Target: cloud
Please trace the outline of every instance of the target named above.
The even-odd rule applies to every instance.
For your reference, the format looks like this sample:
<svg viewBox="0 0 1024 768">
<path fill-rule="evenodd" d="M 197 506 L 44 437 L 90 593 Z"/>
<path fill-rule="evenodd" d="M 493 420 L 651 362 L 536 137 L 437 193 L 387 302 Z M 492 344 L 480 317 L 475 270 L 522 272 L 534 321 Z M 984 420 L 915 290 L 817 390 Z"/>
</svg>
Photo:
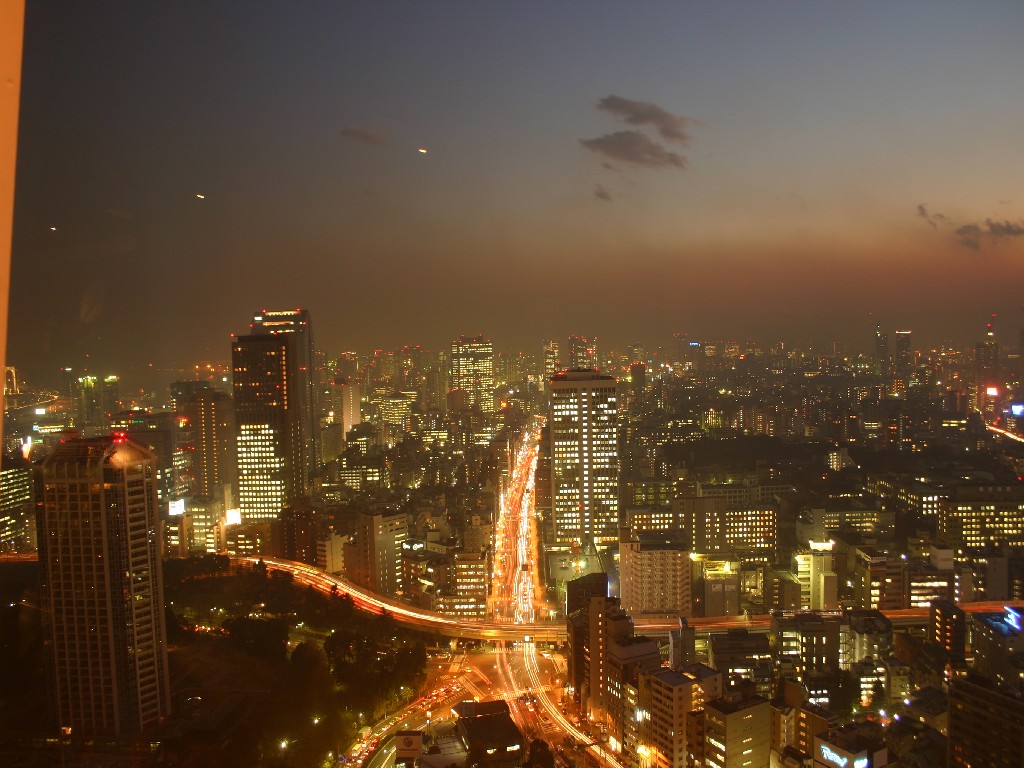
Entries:
<svg viewBox="0 0 1024 768">
<path fill-rule="evenodd" d="M 606 111 L 623 118 L 625 122 L 631 125 L 652 125 L 664 140 L 688 146 L 691 138 L 686 128 L 694 121 L 684 116 L 673 114 L 653 103 L 633 100 L 614 95 L 610 95 L 597 102 L 597 108 Z"/>
<path fill-rule="evenodd" d="M 959 244 L 965 247 L 975 250 L 980 250 L 981 246 L 981 241 L 984 233 L 979 225 L 971 223 L 960 227 L 955 230 L 954 236 Z"/>
<path fill-rule="evenodd" d="M 342 136 L 375 146 L 388 146 L 388 141 L 386 137 L 358 127 L 351 126 L 344 128 L 341 132 Z"/>
<path fill-rule="evenodd" d="M 627 130 L 612 133 L 593 139 L 581 139 L 580 142 L 584 147 L 613 160 L 656 169 L 667 168 L 685 169 L 687 160 L 683 156 L 668 150 L 639 131 Z"/>
<path fill-rule="evenodd" d="M 954 232 L 954 236 L 960 245 L 975 250 L 980 250 L 986 241 L 991 242 L 997 242 L 1006 238 L 1015 237 L 1024 237 L 1024 224 L 1003 220 L 986 219 L 983 224 L 969 223 L 958 228 Z"/>
<path fill-rule="evenodd" d="M 1024 226 L 1006 220 L 1002 221 L 995 221 L 987 218 L 986 223 L 988 234 L 995 238 L 1024 236 Z"/>
<path fill-rule="evenodd" d="M 612 203 L 613 199 L 610 193 L 602 184 L 599 183 L 594 186 L 594 195 L 596 199 Z"/>
<path fill-rule="evenodd" d="M 929 213 L 925 204 L 918 204 L 917 209 L 917 215 L 922 218 L 926 220 L 932 228 L 937 228 L 936 224 Z"/>
</svg>

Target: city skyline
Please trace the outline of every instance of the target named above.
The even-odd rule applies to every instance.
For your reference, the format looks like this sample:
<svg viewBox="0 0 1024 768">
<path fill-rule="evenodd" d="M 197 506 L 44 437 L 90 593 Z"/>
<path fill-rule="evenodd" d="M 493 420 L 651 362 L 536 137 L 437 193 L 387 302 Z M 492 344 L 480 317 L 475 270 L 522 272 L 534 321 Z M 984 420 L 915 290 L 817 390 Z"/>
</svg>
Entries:
<svg viewBox="0 0 1024 768">
<path fill-rule="evenodd" d="M 800 343 L 864 339 L 876 323 L 965 344 L 975 341 L 986 318 L 996 312 L 1011 344 L 1021 323 L 1018 265 L 1024 244 L 1019 181 L 1024 168 L 1014 140 L 1021 133 L 1024 10 L 989 2 L 982 13 L 948 3 L 832 8 L 655 4 L 642 10 L 565 4 L 556 8 L 321 4 L 295 15 L 271 4 L 163 9 L 113 5 L 83 9 L 40 3 L 27 8 L 8 362 L 36 376 L 89 357 L 97 367 L 172 367 L 200 359 L 227 360 L 231 334 L 258 307 L 306 306 L 317 319 L 317 345 L 329 351 L 423 341 L 439 346 L 463 333 L 484 332 L 499 347 L 533 348 L 543 339 L 582 332 L 614 347 L 683 329 L 697 337 L 784 338 Z"/>
</svg>

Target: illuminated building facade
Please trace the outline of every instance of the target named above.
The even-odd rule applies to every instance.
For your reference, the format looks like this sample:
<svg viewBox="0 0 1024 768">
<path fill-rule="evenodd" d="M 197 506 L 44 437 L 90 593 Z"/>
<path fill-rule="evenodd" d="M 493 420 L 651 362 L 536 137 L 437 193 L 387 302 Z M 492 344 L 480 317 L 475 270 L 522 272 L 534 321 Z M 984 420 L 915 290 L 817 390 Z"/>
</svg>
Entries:
<svg viewBox="0 0 1024 768">
<path fill-rule="evenodd" d="M 290 408 L 294 410 L 292 418 L 296 421 L 302 446 L 303 476 L 307 479 L 315 474 L 319 466 L 319 420 L 320 410 L 317 395 L 313 332 L 309 311 L 305 309 L 287 310 L 263 310 L 254 314 L 251 325 L 251 335 L 285 336 L 292 340 L 292 358 Z"/>
<path fill-rule="evenodd" d="M 353 581 L 383 595 L 396 595 L 404 588 L 402 546 L 408 538 L 409 530 L 408 515 L 403 511 L 367 511 L 360 515 L 354 535 L 346 546 L 344 558 L 347 576 Z"/>
<path fill-rule="evenodd" d="M 622 608 L 632 615 L 643 614 L 660 614 L 668 616 L 692 616 L 691 574 L 692 565 L 688 548 L 682 537 L 665 532 L 656 534 L 625 534 L 620 542 L 619 551 L 620 591 Z"/>
<path fill-rule="evenodd" d="M 794 554 L 794 572 L 800 585 L 800 610 L 834 610 L 838 608 L 838 577 L 833 568 L 832 542 L 811 542 L 811 549 L 799 550 Z"/>
<path fill-rule="evenodd" d="M 592 370 L 578 371 L 561 372 L 550 380 L 551 391 L 549 421 L 551 431 L 553 532 L 550 540 L 555 549 L 611 545 L 618 541 L 619 514 L 618 507 L 617 390 L 616 379 Z"/>
<path fill-rule="evenodd" d="M 873 723 L 851 723 L 818 735 L 814 738 L 813 763 L 814 768 L 884 768 L 889 765 L 888 749 L 882 736 L 880 727 Z"/>
<path fill-rule="evenodd" d="M 29 551 L 35 546 L 36 538 L 33 522 L 34 483 L 31 464 L 21 455 L 4 455 L 0 472 L 0 552 Z"/>
<path fill-rule="evenodd" d="M 1018 485 L 965 485 L 956 486 L 950 497 L 941 499 L 939 504 L 938 529 L 950 541 L 968 551 L 979 552 L 990 546 L 1024 547 L 1024 488 Z"/>
<path fill-rule="evenodd" d="M 302 385 L 299 356 L 295 352 L 295 334 L 262 334 L 238 337 L 232 346 L 233 366 L 233 383 L 237 436 L 238 500 L 243 522 L 275 519 L 288 500 L 304 495 L 306 485 L 307 443 L 300 401 L 292 396 Z"/>
<path fill-rule="evenodd" d="M 638 741 L 637 754 L 639 765 L 654 768 L 684 768 L 688 765 L 687 746 L 687 721 L 691 714 L 702 710 L 706 702 L 720 697 L 723 691 L 722 674 L 716 670 L 701 664 L 689 664 L 677 670 L 661 669 L 640 675 L 638 681 L 638 703 L 636 719 L 638 723 Z"/>
<path fill-rule="evenodd" d="M 235 483 L 237 470 L 237 458 L 235 414 L 231 397 L 225 393 L 208 387 L 197 388 L 178 403 L 178 410 L 187 419 L 191 435 L 192 468 L 193 478 L 192 495 L 209 499 L 216 493 L 219 486 Z"/>
<path fill-rule="evenodd" d="M 1000 347 L 995 337 L 992 323 L 988 323 L 985 338 L 975 345 L 974 361 L 975 371 L 975 407 L 982 415 L 986 423 L 993 424 L 999 420 L 1002 393 L 1002 383 L 1000 379 Z"/>
<path fill-rule="evenodd" d="M 723 697 L 710 701 L 705 705 L 704 734 L 704 765 L 710 768 L 730 768 L 744 766 L 768 766 L 770 758 L 771 712 L 768 700 L 760 696 L 731 693 Z"/>
<path fill-rule="evenodd" d="M 972 672 L 962 677 L 954 677 L 950 684 L 949 699 L 948 765 L 952 768 L 979 768 L 983 766 L 1018 766 L 1024 764 L 1024 693 L 1019 689 L 999 685 L 985 677 Z"/>
<path fill-rule="evenodd" d="M 465 393 L 465 408 L 476 409 L 486 413 L 494 413 L 494 357 L 493 344 L 482 335 L 470 337 L 463 335 L 451 344 L 450 367 L 450 388 Z"/>
<path fill-rule="evenodd" d="M 568 341 L 568 363 L 567 367 L 571 370 L 600 369 L 596 343 L 596 338 L 577 335 L 570 335 Z"/>
<path fill-rule="evenodd" d="M 73 735 L 111 737 L 134 734 L 156 727 L 169 714 L 170 698 L 154 453 L 120 436 L 66 441 L 56 447 L 43 465 L 43 502 L 38 523 L 42 606 L 51 664 L 53 693 L 60 725 Z"/>
<path fill-rule="evenodd" d="M 486 613 L 489 578 L 488 556 L 483 552 L 477 553 L 459 552 L 454 554 L 452 566 L 452 578 L 451 593 L 437 596 L 435 607 L 439 612 L 461 619 L 482 620 Z"/>
<path fill-rule="evenodd" d="M 544 375 L 545 381 L 549 381 L 560 370 L 560 350 L 558 342 L 553 340 L 544 341 L 543 348 L 543 355 Z"/>
</svg>

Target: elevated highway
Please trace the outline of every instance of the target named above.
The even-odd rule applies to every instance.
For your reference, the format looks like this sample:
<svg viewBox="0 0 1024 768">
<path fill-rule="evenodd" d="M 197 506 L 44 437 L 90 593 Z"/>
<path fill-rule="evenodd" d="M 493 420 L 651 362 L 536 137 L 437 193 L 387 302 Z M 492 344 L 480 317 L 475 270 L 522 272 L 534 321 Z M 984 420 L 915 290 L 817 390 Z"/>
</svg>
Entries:
<svg viewBox="0 0 1024 768">
<path fill-rule="evenodd" d="M 388 612 L 400 623 L 451 637 L 497 641 L 563 642 L 566 638 L 565 621 L 538 621 L 516 624 L 462 620 L 405 604 L 394 598 L 380 596 L 341 577 L 327 574 L 310 565 L 275 558 L 239 557 L 232 561 L 253 568 L 261 559 L 269 569 L 291 573 L 295 581 L 327 594 L 347 594 L 360 609 L 379 614 Z M 686 622 L 700 634 L 724 633 L 731 629 L 746 629 L 753 632 L 766 632 L 771 628 L 771 614 L 689 618 Z M 898 628 L 927 625 L 929 608 L 909 608 L 881 612 Z M 634 626 L 639 634 L 659 634 L 678 628 L 677 620 L 662 618 L 634 617 Z M 960 608 L 968 613 L 989 612 L 1002 612 L 1008 601 L 960 603 Z"/>
<path fill-rule="evenodd" d="M 511 641 L 562 642 L 567 638 L 564 620 L 532 622 L 521 624 L 460 620 L 434 612 L 409 606 L 392 597 L 380 596 L 341 577 L 325 573 L 311 565 L 277 558 L 232 556 L 233 567 L 253 568 L 262 560 L 270 571 L 289 572 L 296 582 L 313 588 L 325 594 L 347 594 L 358 608 L 376 614 L 388 613 L 402 624 L 451 637 L 495 641 Z M 772 617 L 768 614 L 689 618 L 687 623 L 699 634 L 718 634 L 733 629 L 746 629 L 753 632 L 769 631 Z M 881 611 L 896 628 L 925 626 L 928 620 L 929 608 L 909 608 Z M 635 630 L 641 634 L 660 634 L 679 627 L 676 620 L 659 617 L 634 617 Z M 1002 612 L 1006 605 L 1021 606 L 1021 601 L 986 601 L 958 604 L 967 613 Z M 0 555 L 0 564 L 32 562 L 38 559 L 34 553 Z"/>
</svg>

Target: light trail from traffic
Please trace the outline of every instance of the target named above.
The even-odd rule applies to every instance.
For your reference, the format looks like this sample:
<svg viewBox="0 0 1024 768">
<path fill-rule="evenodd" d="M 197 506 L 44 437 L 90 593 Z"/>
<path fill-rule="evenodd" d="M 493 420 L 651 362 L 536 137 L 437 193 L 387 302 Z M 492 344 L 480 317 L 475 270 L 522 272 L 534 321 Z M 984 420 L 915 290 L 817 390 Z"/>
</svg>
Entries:
<svg viewBox="0 0 1024 768">
<path fill-rule="evenodd" d="M 1017 442 L 1024 443 L 1024 437 L 1007 431 L 992 425 L 986 425 L 987 429 L 990 431 Z"/>
</svg>

